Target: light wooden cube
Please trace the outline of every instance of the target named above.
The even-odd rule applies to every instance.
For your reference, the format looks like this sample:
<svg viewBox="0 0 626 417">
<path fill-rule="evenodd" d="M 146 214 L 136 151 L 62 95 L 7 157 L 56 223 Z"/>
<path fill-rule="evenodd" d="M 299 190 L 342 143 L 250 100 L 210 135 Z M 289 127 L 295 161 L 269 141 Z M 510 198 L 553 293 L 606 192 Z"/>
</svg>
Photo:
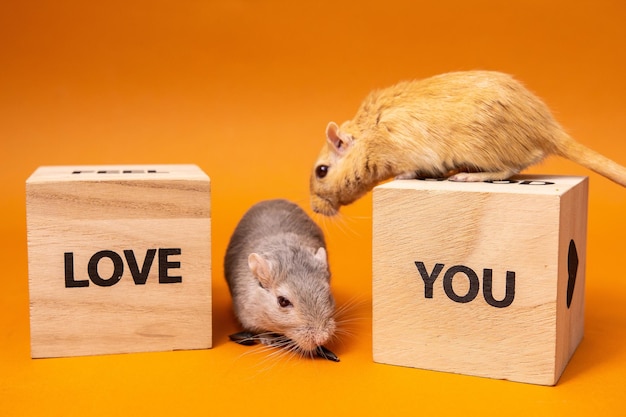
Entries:
<svg viewBox="0 0 626 417">
<path fill-rule="evenodd" d="M 32 358 L 211 348 L 212 342 L 210 179 L 195 165 L 128 166 L 71 166 L 39 167 L 26 182 L 31 351 Z"/>
<path fill-rule="evenodd" d="M 447 181 L 399 180 L 375 187 L 373 197 L 373 354 L 376 362 L 545 385 L 555 385 L 583 336 L 588 178 L 556 176 L 519 176 L 510 181 L 490 183 L 460 183 Z"/>
</svg>

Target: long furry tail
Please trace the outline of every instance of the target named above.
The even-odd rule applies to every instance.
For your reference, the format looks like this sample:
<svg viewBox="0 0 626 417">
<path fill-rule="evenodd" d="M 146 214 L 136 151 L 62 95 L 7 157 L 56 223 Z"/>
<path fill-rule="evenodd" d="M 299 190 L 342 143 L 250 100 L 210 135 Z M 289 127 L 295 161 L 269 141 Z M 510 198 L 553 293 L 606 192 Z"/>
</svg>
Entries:
<svg viewBox="0 0 626 417">
<path fill-rule="evenodd" d="M 560 142 L 557 147 L 557 154 L 591 170 L 607 178 L 626 188 L 626 167 L 620 165 L 608 158 L 576 141 L 572 138 L 566 135 Z"/>
</svg>

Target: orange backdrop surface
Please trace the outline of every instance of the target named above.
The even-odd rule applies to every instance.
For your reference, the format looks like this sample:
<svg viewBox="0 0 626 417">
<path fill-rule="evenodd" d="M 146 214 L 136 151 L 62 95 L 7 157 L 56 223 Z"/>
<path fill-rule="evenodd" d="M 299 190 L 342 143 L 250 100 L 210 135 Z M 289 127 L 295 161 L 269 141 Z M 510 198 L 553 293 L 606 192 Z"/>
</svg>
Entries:
<svg viewBox="0 0 626 417">
<path fill-rule="evenodd" d="M 372 361 L 371 320 L 371 199 L 369 195 L 345 209 L 338 220 L 319 219 L 328 237 L 334 291 L 339 304 L 353 304 L 347 335 L 332 345 L 341 363 L 274 356 L 230 343 L 226 335 L 237 330 L 223 276 L 222 259 L 230 235 L 245 209 L 259 200 L 284 196 L 308 209 L 308 174 L 323 140 L 326 122 L 349 120 L 367 91 L 409 78 L 419 78 L 453 70 L 488 69 L 512 73 L 547 102 L 559 120 L 575 138 L 626 165 L 626 3 L 617 0 L 555 1 L 319 1 L 94 1 L 4 0 L 0 6 L 0 120 L 2 205 L 0 262 L 3 268 L 0 298 L 0 416 L 192 415 L 249 414 L 350 415 L 624 415 L 626 364 L 626 286 L 623 243 L 626 232 L 626 190 L 570 162 L 554 157 L 528 171 L 532 173 L 587 175 L 590 179 L 585 338 L 556 387 L 546 387 L 377 364 Z M 212 225 L 214 348 L 209 350 L 30 360 L 29 313 L 24 181 L 40 165 L 191 163 L 199 165 L 212 179 Z"/>
</svg>

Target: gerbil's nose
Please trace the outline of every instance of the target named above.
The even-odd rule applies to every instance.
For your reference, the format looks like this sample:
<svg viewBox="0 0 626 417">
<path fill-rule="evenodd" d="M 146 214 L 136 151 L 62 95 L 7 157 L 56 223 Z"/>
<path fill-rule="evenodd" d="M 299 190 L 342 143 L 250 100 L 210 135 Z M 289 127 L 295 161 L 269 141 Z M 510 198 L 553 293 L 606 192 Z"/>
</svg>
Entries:
<svg viewBox="0 0 626 417">
<path fill-rule="evenodd" d="M 320 214 L 327 216 L 335 216 L 338 212 L 338 207 L 334 207 L 328 200 L 321 197 L 317 195 L 311 195 L 311 205 L 314 212 Z"/>
<path fill-rule="evenodd" d="M 334 318 L 330 318 L 327 322 L 323 328 L 318 329 L 315 333 L 314 337 L 314 341 L 316 346 L 320 346 L 328 342 L 329 340 L 334 334 L 336 326 Z"/>
<path fill-rule="evenodd" d="M 327 332 L 320 332 L 322 333 L 317 333 L 314 338 L 314 345 L 315 347 L 323 345 L 327 342 L 330 337 Z"/>
<path fill-rule="evenodd" d="M 286 333 L 285 335 L 294 341 L 299 348 L 304 351 L 312 351 L 328 342 L 335 333 L 336 326 L 334 318 L 330 318 L 320 323 L 313 325 L 303 327 L 291 333 Z"/>
</svg>

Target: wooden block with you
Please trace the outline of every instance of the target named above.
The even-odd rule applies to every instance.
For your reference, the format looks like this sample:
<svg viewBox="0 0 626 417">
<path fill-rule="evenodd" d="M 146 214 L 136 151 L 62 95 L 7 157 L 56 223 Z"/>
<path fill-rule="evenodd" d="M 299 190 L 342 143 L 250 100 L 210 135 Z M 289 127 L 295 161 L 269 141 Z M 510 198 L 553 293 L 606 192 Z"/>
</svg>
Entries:
<svg viewBox="0 0 626 417">
<path fill-rule="evenodd" d="M 511 180 L 491 183 L 458 183 L 447 181 L 398 180 L 376 187 L 373 196 L 373 351 L 376 362 L 545 385 L 555 385 L 583 336 L 588 178 L 556 176 L 519 176 Z"/>
<path fill-rule="evenodd" d="M 26 194 L 31 341 L 32 358 L 211 348 L 212 344 L 210 179 L 195 165 L 73 166 L 39 167 L 26 182 Z"/>
</svg>

